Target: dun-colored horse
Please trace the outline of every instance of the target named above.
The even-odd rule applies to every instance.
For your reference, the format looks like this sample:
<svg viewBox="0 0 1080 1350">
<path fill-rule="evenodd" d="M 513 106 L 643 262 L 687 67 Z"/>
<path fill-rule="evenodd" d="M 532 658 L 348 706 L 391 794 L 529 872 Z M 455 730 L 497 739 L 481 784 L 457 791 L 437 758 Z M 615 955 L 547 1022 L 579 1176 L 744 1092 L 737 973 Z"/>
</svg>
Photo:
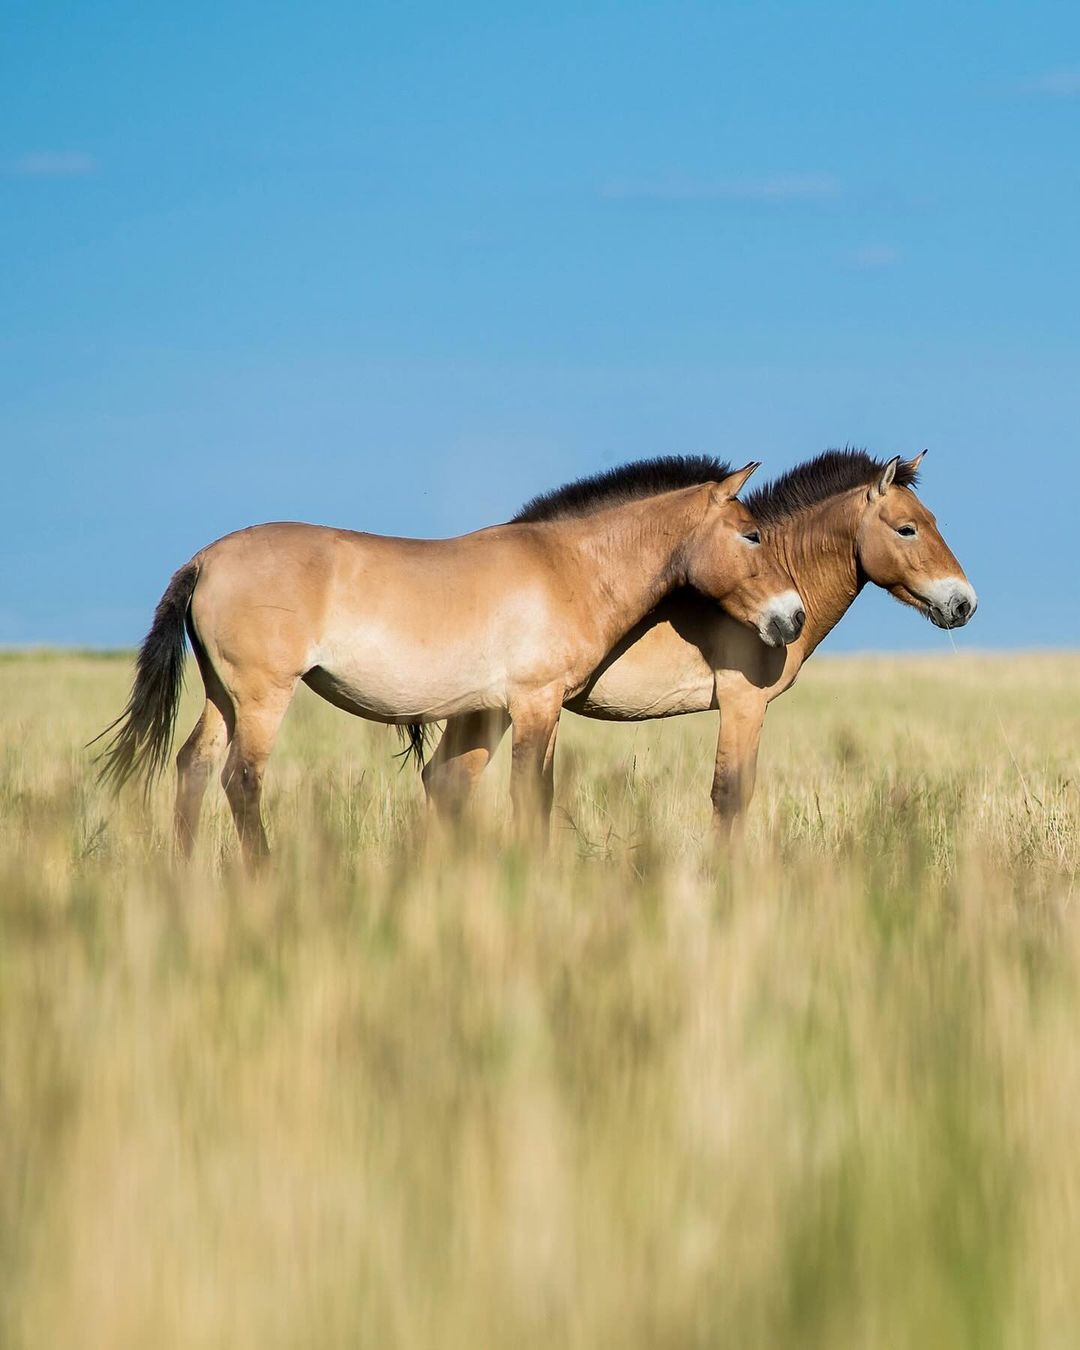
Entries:
<svg viewBox="0 0 1080 1350">
<path fill-rule="evenodd" d="M 201 551 L 173 576 L 139 654 L 133 691 L 105 753 L 103 776 L 117 787 L 133 774 L 161 772 L 168 754 L 183 675 L 185 629 L 193 646 L 207 694 L 203 712 L 177 759 L 176 837 L 184 852 L 193 846 L 203 797 L 215 763 L 228 747 L 222 778 L 246 859 L 255 860 L 267 851 L 260 804 L 264 771 L 286 709 L 300 680 L 338 707 L 367 718 L 401 726 L 492 712 L 513 725 L 512 797 L 519 819 L 537 813 L 545 829 L 550 812 L 555 736 L 563 703 L 581 692 L 598 664 L 624 634 L 675 587 L 692 586 L 752 632 L 763 651 L 797 638 L 803 623 L 803 606 L 788 573 L 761 541 L 753 516 L 735 497 L 757 465 L 733 472 L 711 460 L 670 458 L 629 465 L 538 498 L 512 522 L 453 539 L 432 541 L 391 538 L 295 523 L 264 524 L 227 536 Z"/>
<path fill-rule="evenodd" d="M 875 582 L 946 630 L 964 625 L 976 611 L 976 595 L 929 513 L 913 491 L 922 454 L 909 462 L 877 462 L 863 452 L 829 451 L 752 494 L 746 504 L 761 523 L 766 546 L 786 567 L 805 603 L 806 619 L 801 636 L 783 650 L 771 649 L 689 590 L 674 591 L 617 643 L 582 690 L 568 698 L 567 708 L 603 720 L 634 721 L 719 708 L 721 716 L 712 794 L 716 822 L 726 836 L 748 807 L 754 788 L 759 740 L 767 705 L 791 686 L 805 661 L 845 613 L 866 581 Z M 443 814 L 453 814 L 461 807 L 506 730 L 504 717 L 475 714 L 451 720 L 423 776 L 430 802 Z"/>
</svg>

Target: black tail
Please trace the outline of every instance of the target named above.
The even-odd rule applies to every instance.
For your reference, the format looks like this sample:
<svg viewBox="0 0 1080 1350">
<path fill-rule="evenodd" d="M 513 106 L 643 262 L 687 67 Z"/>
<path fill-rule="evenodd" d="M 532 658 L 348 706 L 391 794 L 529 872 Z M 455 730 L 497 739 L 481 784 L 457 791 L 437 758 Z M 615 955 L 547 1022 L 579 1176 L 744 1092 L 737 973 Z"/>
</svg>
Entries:
<svg viewBox="0 0 1080 1350">
<path fill-rule="evenodd" d="M 165 766 L 168 758 L 183 682 L 185 658 L 185 622 L 199 572 L 198 560 L 192 560 L 175 573 L 156 608 L 152 625 L 138 652 L 135 678 L 127 705 L 118 718 L 91 741 L 90 745 L 114 732 L 98 759 L 100 781 L 117 793 L 132 776 L 142 776 L 146 792 Z"/>
<path fill-rule="evenodd" d="M 404 760 L 412 759 L 415 767 L 418 771 L 423 770 L 425 762 L 425 754 L 430 735 L 430 729 L 427 725 L 418 723 L 397 726 L 399 734 L 403 743 L 403 748 L 399 756 Z"/>
</svg>

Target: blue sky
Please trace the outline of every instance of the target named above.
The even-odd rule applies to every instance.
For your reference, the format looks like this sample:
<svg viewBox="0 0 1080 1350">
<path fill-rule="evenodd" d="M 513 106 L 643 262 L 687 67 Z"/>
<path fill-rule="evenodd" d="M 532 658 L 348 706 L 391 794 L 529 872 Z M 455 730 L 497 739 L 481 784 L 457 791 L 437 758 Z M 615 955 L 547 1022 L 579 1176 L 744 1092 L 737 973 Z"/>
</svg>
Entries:
<svg viewBox="0 0 1080 1350">
<path fill-rule="evenodd" d="M 923 493 L 982 597 L 981 613 L 959 640 L 967 646 L 1075 645 L 1080 639 L 1075 523 L 1080 472 L 1080 5 L 1056 4 L 655 3 L 211 5 L 35 4 L 11 3 L 0 50 L 0 422 L 5 488 L 0 563 L 0 643 L 133 644 L 172 570 L 215 536 L 261 519 L 299 518 L 391 533 L 452 534 L 506 518 L 529 495 L 569 477 L 647 454 L 707 450 L 775 472 L 832 444 L 863 444 L 884 455 L 929 447 Z M 938 648 L 945 637 L 881 595 L 865 595 L 830 642 L 834 648 Z"/>
</svg>

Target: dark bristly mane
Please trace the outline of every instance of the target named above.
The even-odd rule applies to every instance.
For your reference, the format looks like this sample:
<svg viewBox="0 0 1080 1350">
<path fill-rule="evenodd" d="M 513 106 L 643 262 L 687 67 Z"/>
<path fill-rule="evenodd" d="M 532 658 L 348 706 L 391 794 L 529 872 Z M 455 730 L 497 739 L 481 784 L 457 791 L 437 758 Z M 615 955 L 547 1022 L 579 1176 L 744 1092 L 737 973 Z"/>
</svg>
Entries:
<svg viewBox="0 0 1080 1350">
<path fill-rule="evenodd" d="M 664 456 L 634 462 L 575 481 L 532 498 L 513 518 L 513 523 L 529 523 L 584 516 L 596 511 L 638 499 L 726 478 L 732 471 L 728 464 L 708 455 L 691 456 Z"/>
<path fill-rule="evenodd" d="M 745 504 L 754 517 L 764 524 L 774 523 L 856 487 L 869 486 L 879 478 L 887 462 L 876 459 L 861 449 L 831 449 L 791 469 L 775 480 L 750 493 L 745 499 Z M 913 487 L 917 481 L 917 473 L 902 459 L 896 469 L 895 484 L 902 487 Z"/>
</svg>

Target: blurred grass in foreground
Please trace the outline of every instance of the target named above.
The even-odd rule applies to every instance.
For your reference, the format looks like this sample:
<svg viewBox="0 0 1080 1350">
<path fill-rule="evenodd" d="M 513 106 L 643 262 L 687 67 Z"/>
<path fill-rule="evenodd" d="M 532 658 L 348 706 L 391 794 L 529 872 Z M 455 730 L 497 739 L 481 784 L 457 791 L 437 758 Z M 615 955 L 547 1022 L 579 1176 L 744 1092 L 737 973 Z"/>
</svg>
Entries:
<svg viewBox="0 0 1080 1350">
<path fill-rule="evenodd" d="M 565 719 L 560 748 L 557 836 L 549 859 L 518 852 L 505 831 L 505 750 L 490 778 L 475 828 L 460 840 L 423 847 L 420 783 L 394 760 L 392 733 L 338 714 L 302 690 L 270 766 L 268 814 L 277 851 L 271 870 L 254 884 L 239 874 L 221 794 L 211 789 L 201 860 L 185 873 L 167 855 L 169 782 L 147 819 L 132 800 L 114 808 L 96 789 L 82 744 L 120 709 L 130 672 L 122 659 L 7 657 L 0 666 L 0 1341 L 5 1347 L 552 1346 L 1068 1346 L 1080 1338 L 1080 933 L 1072 904 L 1079 859 L 1080 656 L 818 659 L 769 715 L 749 836 L 736 859 L 714 857 L 707 828 L 714 718 L 618 728 Z"/>
</svg>

